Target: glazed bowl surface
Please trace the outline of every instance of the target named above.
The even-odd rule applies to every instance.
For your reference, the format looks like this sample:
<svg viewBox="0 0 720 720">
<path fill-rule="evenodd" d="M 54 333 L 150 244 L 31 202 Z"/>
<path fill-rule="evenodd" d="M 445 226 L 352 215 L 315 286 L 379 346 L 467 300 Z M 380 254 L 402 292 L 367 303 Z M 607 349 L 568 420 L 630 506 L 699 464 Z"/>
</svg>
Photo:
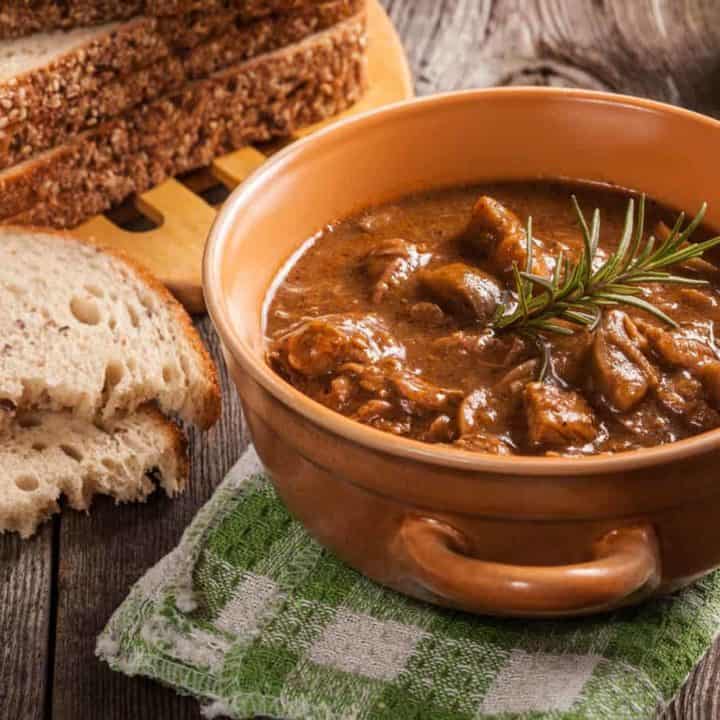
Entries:
<svg viewBox="0 0 720 720">
<path fill-rule="evenodd" d="M 720 202 L 716 189 L 716 160 L 720 155 L 720 122 L 691 112 L 645 100 L 596 92 L 542 88 L 513 88 L 459 92 L 402 103 L 338 123 L 280 152 L 231 195 L 210 233 L 204 261 L 204 292 L 256 446 L 284 502 L 319 541 L 371 578 L 415 597 L 474 612 L 518 616 L 564 616 L 602 611 L 676 589 L 720 565 L 720 482 L 715 478 L 720 457 L 720 429 L 652 449 L 579 458 L 482 455 L 399 438 L 351 421 L 302 395 L 270 370 L 264 359 L 263 311 L 272 285 L 304 242 L 327 224 L 366 207 L 419 190 L 497 180 L 563 178 L 609 183 L 640 191 L 671 207 L 693 211 L 706 199 L 710 204 L 706 222 L 720 228 Z"/>
</svg>

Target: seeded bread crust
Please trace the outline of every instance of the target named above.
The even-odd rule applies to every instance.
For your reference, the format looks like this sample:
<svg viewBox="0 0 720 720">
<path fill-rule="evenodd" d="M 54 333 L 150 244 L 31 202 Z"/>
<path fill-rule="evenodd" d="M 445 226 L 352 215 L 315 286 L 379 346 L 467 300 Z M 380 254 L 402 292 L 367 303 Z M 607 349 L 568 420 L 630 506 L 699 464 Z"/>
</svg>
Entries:
<svg viewBox="0 0 720 720">
<path fill-rule="evenodd" d="M 0 8 L 0 39 L 23 37 L 34 33 L 107 23 L 127 19 L 137 15 L 160 16 L 178 15 L 195 11 L 209 12 L 234 9 L 246 20 L 289 10 L 318 1 L 316 0 L 66 0 L 61 3 L 56 0 L 40 0 L 30 3 L 25 0 L 5 0 Z"/>
<path fill-rule="evenodd" d="M 143 192 L 168 177 L 209 164 L 213 157 L 249 144 L 288 135 L 302 127 L 319 122 L 349 107 L 362 95 L 367 85 L 365 17 L 363 13 L 296 44 L 223 71 L 208 79 L 191 83 L 178 93 L 140 107 L 34 159 L 0 173 L 0 219 L 21 224 L 37 224 L 55 227 L 71 227 L 136 193 Z"/>
<path fill-rule="evenodd" d="M 145 407 L 132 415 L 104 428 L 66 413 L 35 413 L 23 415 L 5 427 L 0 445 L 0 461 L 3 467 L 3 476 L 0 480 L 0 532 L 17 532 L 24 538 L 31 536 L 40 524 L 59 511 L 59 499 L 64 494 L 70 507 L 80 511 L 88 510 L 96 494 L 110 495 L 118 502 L 145 501 L 155 488 L 151 474 L 171 497 L 184 490 L 189 472 L 186 441 L 179 427 L 152 407 Z"/>
<path fill-rule="evenodd" d="M 226 67 L 297 42 L 310 35 L 328 28 L 360 11 L 365 0 L 334 0 L 309 9 L 304 8 L 290 14 L 237 25 L 225 14 L 227 30 L 184 52 L 165 56 L 147 67 L 124 75 L 98 87 L 95 92 L 86 92 L 57 108 L 48 108 L 48 99 L 35 105 L 31 116 L 0 131 L 0 169 L 5 169 L 62 143 L 72 136 L 120 114 L 137 105 L 148 102 L 179 89 L 189 81 L 206 77 Z M 205 24 L 210 32 L 217 30 L 213 21 Z M 172 38 L 172 34 L 162 37 Z"/>
<path fill-rule="evenodd" d="M 37 380 L 35 369 L 30 367 L 30 359 L 24 359 L 20 337 L 33 331 L 39 336 L 30 344 L 45 342 L 34 324 L 29 324 L 29 315 L 6 317 L 8 327 L 3 333 L 3 346 L 0 350 L 0 389 L 3 405 L 13 409 L 3 424 L 12 422 L 15 411 L 69 411 L 88 420 L 97 419 L 112 423 L 118 416 L 132 412 L 144 403 L 156 400 L 169 412 L 178 412 L 185 421 L 192 422 L 204 429 L 210 428 L 219 418 L 221 411 L 221 392 L 216 367 L 184 308 L 158 279 L 119 250 L 102 247 L 102 240 L 90 241 L 67 234 L 34 227 L 3 227 L 0 233 L 0 249 L 5 234 L 12 248 L 13 236 L 28 238 L 21 246 L 27 248 L 32 235 L 37 234 L 47 248 L 47 241 L 72 248 L 73 262 L 92 266 L 95 253 L 112 259 L 109 279 L 115 283 L 119 277 L 124 286 L 135 284 L 152 298 L 154 308 L 162 307 L 168 315 L 166 321 L 172 335 L 178 339 L 175 345 L 178 354 L 183 353 L 192 358 L 193 377 L 183 390 L 184 398 L 178 398 L 173 406 L 167 408 L 162 400 L 162 385 L 142 385 L 129 388 L 138 394 L 130 406 L 126 398 L 106 396 L 99 400 L 86 390 L 81 393 L 75 386 L 60 392 L 60 386 L 68 383 L 57 368 L 53 377 L 44 381 L 50 385 L 43 390 L 22 383 L 13 369 L 18 363 L 13 361 L 22 358 L 23 372 Z M 126 348 L 127 338 L 126 334 L 116 344 L 115 350 L 122 350 L 120 361 L 132 357 L 133 349 Z M 69 293 L 81 297 L 86 288 L 66 286 Z M 12 249 L 10 249 L 6 270 L 12 274 Z M 45 323 L 61 332 L 53 316 Z M 23 289 L 13 289 L 12 282 L 5 290 L 11 294 Z M 143 347 L 137 347 L 138 358 L 143 356 Z M 77 407 L 78 400 L 85 402 L 85 407 Z M 67 332 L 76 332 L 68 323 Z M 43 284 L 44 292 L 48 292 L 47 284 Z M 17 393 L 17 387 L 22 387 L 22 393 Z M 155 308 L 154 315 L 161 315 Z M 64 308 L 57 306 L 58 313 Z M 37 308 L 31 313 L 37 315 Z"/>
<path fill-rule="evenodd" d="M 159 59 L 175 53 L 184 53 L 216 35 L 232 34 L 233 30 L 258 18 L 247 18 L 241 11 L 231 9 L 215 12 L 195 12 L 184 15 L 156 18 L 151 16 L 135 17 L 126 22 L 98 26 L 91 39 L 84 37 L 74 46 L 43 66 L 0 80 L 0 130 L 28 119 L 46 117 L 70 106 L 81 96 L 96 93 L 104 85 L 150 65 Z M 356 6 L 359 0 L 335 0 L 319 3 L 306 0 L 290 14 L 308 13 L 321 18 L 348 17 L 353 11 L 340 12 L 336 6 L 340 2 Z M 25 54 L 32 39 L 0 42 L 0 79 L 3 59 Z M 67 34 L 57 31 L 58 43 L 67 44 Z M 332 22 L 323 19 L 317 27 L 328 27 Z"/>
<path fill-rule="evenodd" d="M 30 3 L 23 0 L 6 0 L 0 9 L 0 39 L 16 38 L 57 29 L 70 29 L 75 27 L 99 24 L 126 19 L 140 14 L 144 3 L 140 0 L 70 0 L 66 3 L 59 3 L 54 0 L 40 0 Z"/>
<path fill-rule="evenodd" d="M 60 54 L 55 60 L 40 68 L 0 81 L 0 130 L 26 120 L 30 117 L 59 111 L 82 95 L 94 92 L 105 83 L 151 64 L 169 53 L 168 40 L 156 30 L 156 22 L 153 18 L 137 17 L 127 22 L 99 27 L 92 40 L 83 42 L 73 50 Z M 10 57 L 14 54 L 23 52 L 24 43 L 29 41 L 7 41 L 0 46 L 0 57 Z"/>
</svg>

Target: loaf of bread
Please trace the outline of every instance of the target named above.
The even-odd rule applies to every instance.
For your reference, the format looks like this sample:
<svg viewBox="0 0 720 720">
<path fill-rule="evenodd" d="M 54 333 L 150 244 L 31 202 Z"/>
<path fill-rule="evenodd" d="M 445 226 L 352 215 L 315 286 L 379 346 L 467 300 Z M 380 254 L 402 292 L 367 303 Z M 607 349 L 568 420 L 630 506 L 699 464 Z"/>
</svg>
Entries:
<svg viewBox="0 0 720 720">
<path fill-rule="evenodd" d="M 138 107 L 32 159 L 0 173 L 0 221 L 70 228 L 134 194 L 145 191 L 168 177 L 209 164 L 215 156 L 249 144 L 291 134 L 296 129 L 329 118 L 358 100 L 366 87 L 365 26 L 364 12 L 295 44 L 219 72 L 206 79 L 190 83 L 177 92 Z"/>
<path fill-rule="evenodd" d="M 139 15 L 166 16 L 197 12 L 204 13 L 232 8 L 245 20 L 290 10 L 317 2 L 317 0 L 62 0 L 35 0 L 31 3 L 26 0 L 3 0 L 0 10 L 0 39 L 20 37 L 57 29 L 69 29 L 127 19 Z"/>
<path fill-rule="evenodd" d="M 154 400 L 165 413 L 175 413 L 205 429 L 215 422 L 220 412 L 220 393 L 214 366 L 184 310 L 159 283 L 121 257 L 68 236 L 46 232 L 7 228 L 0 233 L 0 404 L 7 413 L 26 411 L 67 411 L 86 421 L 111 422 Z"/>
<path fill-rule="evenodd" d="M 0 437 L 0 465 L 3 469 L 3 476 L 0 480 L 0 532 L 14 531 L 25 537 L 32 535 L 40 523 L 59 510 L 59 498 L 64 495 L 69 505 L 76 510 L 87 510 L 96 494 L 110 495 L 118 502 L 142 501 L 151 493 L 157 481 L 170 496 L 184 489 L 188 473 L 188 465 L 183 435 L 175 424 L 165 418 L 156 410 L 145 408 L 104 428 L 69 413 L 24 413 L 11 422 Z"/>
<path fill-rule="evenodd" d="M 61 143 L 73 135 L 92 127 L 135 106 L 179 89 L 188 81 L 203 78 L 226 67 L 294 43 L 350 17 L 361 9 L 364 0 L 333 0 L 301 8 L 285 15 L 242 23 L 237 23 L 237 12 L 210 13 L 194 20 L 185 17 L 135 18 L 126 22 L 64 33 L 57 32 L 26 39 L 0 42 L 0 104 L 4 109 L 0 122 L 0 170 L 13 165 Z"/>
</svg>

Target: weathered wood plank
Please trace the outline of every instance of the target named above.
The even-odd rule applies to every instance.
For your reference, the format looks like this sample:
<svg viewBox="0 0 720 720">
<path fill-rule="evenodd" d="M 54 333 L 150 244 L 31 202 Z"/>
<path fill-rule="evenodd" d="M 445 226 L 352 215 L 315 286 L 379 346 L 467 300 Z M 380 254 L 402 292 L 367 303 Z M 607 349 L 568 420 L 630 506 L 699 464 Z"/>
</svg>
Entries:
<svg viewBox="0 0 720 720">
<path fill-rule="evenodd" d="M 239 404 L 220 359 L 216 336 L 207 317 L 199 327 L 221 370 L 222 385 L 225 389 L 223 415 L 217 426 L 205 435 L 193 430 L 189 432 L 192 463 L 191 481 L 185 496 L 172 500 L 158 493 L 142 505 L 115 506 L 105 498 L 96 502 L 89 517 L 68 511 L 63 515 L 60 528 L 60 554 L 53 697 L 53 720 L 76 720 L 99 717 L 100 707 L 103 720 L 126 720 L 130 718 L 173 718 L 177 720 L 199 717 L 197 702 L 180 696 L 144 679 L 130 679 L 112 672 L 94 657 L 96 637 L 135 581 L 149 568 L 177 544 L 183 531 L 244 449 L 246 442 Z"/>
<path fill-rule="evenodd" d="M 0 716 L 17 720 L 40 720 L 44 717 L 47 693 L 47 665 L 51 611 L 52 550 L 53 524 L 48 522 L 32 540 L 24 541 L 14 534 L 0 535 Z"/>
<path fill-rule="evenodd" d="M 689 107 L 709 114 L 720 115 L 720 60 L 716 49 L 720 46 L 720 6 L 712 0 L 677 1 L 673 0 L 526 0 L 385 0 L 385 4 L 401 34 L 417 77 L 417 93 L 423 94 L 477 86 L 512 85 L 552 85 L 585 87 L 645 96 Z"/>
<path fill-rule="evenodd" d="M 720 641 L 716 641 L 703 660 L 692 672 L 681 691 L 668 708 L 666 712 L 658 714 L 659 720 L 717 720 L 720 716 Z"/>
</svg>

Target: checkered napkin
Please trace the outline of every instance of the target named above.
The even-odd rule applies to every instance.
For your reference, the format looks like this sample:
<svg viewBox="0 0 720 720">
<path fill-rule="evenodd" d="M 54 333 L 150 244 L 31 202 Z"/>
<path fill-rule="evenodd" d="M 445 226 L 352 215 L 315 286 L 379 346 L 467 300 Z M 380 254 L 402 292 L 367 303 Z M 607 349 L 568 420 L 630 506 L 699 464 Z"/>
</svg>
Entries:
<svg viewBox="0 0 720 720">
<path fill-rule="evenodd" d="M 200 700 L 208 717 L 264 715 L 292 720 L 458 720 L 470 718 L 636 720 L 653 717 L 657 707 L 671 698 L 713 639 L 720 624 L 720 574 L 716 573 L 677 595 L 608 616 L 564 622 L 487 619 L 438 609 L 382 588 L 360 576 L 314 542 L 280 504 L 253 450 L 244 455 L 185 533 L 180 545 L 144 576 L 112 618 L 98 641 L 98 654 L 115 669 L 130 675 L 146 675 Z"/>
</svg>

